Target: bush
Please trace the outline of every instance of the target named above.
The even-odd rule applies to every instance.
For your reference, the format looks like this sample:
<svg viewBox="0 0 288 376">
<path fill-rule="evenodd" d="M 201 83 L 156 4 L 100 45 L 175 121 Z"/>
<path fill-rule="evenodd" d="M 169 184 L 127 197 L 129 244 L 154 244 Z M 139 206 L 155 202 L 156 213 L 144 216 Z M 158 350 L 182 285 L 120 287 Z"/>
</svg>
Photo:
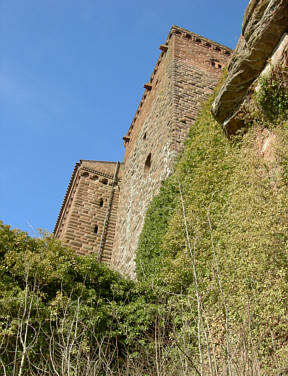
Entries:
<svg viewBox="0 0 288 376">
<path fill-rule="evenodd" d="M 64 247 L 53 236 L 45 235 L 35 239 L 18 230 L 11 230 L 9 226 L 0 223 L 0 281 L 1 286 L 0 297 L 0 341 L 1 345 L 0 360 L 1 373 L 6 375 L 42 375 L 46 374 L 105 375 L 116 371 L 125 364 L 128 354 L 136 351 L 139 347 L 137 339 L 142 338 L 145 344 L 149 340 L 158 310 L 157 301 L 147 286 L 143 289 L 132 281 L 125 279 L 97 261 L 93 255 L 86 257 L 77 256 L 74 252 Z"/>
<path fill-rule="evenodd" d="M 257 94 L 256 99 L 258 104 L 260 108 L 269 120 L 274 120 L 278 118 L 287 119 L 288 113 L 288 94 L 287 85 L 282 74 L 274 69 L 266 76 L 260 78 L 260 89 Z"/>
</svg>

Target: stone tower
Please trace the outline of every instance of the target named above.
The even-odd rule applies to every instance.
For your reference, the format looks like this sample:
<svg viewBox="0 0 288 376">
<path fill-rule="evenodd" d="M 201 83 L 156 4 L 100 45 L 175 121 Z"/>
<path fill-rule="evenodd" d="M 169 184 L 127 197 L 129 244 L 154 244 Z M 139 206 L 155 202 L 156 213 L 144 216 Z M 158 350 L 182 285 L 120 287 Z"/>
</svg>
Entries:
<svg viewBox="0 0 288 376">
<path fill-rule="evenodd" d="M 122 165 L 114 162 L 106 162 L 81 160 L 79 163 L 76 163 L 54 231 L 55 236 L 73 249 L 79 254 L 85 255 L 86 254 L 95 253 L 100 261 L 109 262 L 111 258 L 116 223 L 116 219 L 119 196 L 119 184 L 121 176 Z"/>
<path fill-rule="evenodd" d="M 183 149 L 188 133 L 196 118 L 202 104 L 212 92 L 231 53 L 230 49 L 182 28 L 173 25 L 165 43 L 160 46 L 161 53 L 150 79 L 144 86 L 145 90 L 127 134 L 123 137 L 125 149 L 124 163 L 120 166 L 113 162 L 82 161 L 76 165 L 55 229 L 55 235 L 81 254 L 95 252 L 99 259 L 109 263 L 111 267 L 133 278 L 135 267 L 134 261 L 139 237 L 143 226 L 146 210 L 154 195 L 158 193 L 162 181 L 172 172 L 176 159 Z M 103 178 L 107 180 L 106 185 L 101 182 Z M 101 198 L 105 204 L 99 207 Z M 98 176 L 95 182 L 93 175 Z M 104 234 L 101 241 L 100 233 Z M 113 197 L 110 201 L 110 193 Z"/>
<path fill-rule="evenodd" d="M 124 141 L 125 148 L 124 165 L 114 244 L 111 262 L 111 266 L 123 273 L 133 277 L 135 268 L 134 262 L 139 236 L 143 227 L 146 210 L 152 198 L 159 190 L 161 183 L 173 170 L 176 158 L 182 150 L 190 128 L 194 123 L 202 103 L 206 100 L 213 90 L 231 53 L 230 49 L 179 27 L 173 26 L 165 43 L 160 46 L 161 53 L 149 82 L 144 85 L 145 91 Z"/>
</svg>

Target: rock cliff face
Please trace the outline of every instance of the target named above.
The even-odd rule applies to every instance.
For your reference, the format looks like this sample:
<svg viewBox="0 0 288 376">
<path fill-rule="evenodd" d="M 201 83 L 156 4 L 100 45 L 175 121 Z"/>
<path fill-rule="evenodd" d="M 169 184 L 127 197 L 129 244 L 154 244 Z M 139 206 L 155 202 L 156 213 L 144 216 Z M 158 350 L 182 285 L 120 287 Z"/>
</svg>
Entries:
<svg viewBox="0 0 288 376">
<path fill-rule="evenodd" d="M 272 55 L 282 36 L 288 29 L 288 0 L 251 0 L 245 12 L 243 21 L 242 34 L 239 40 L 228 67 L 228 75 L 213 104 L 212 109 L 212 113 L 217 121 L 221 123 L 225 132 L 228 136 L 234 133 L 243 126 L 243 121 L 237 117 L 237 112 L 250 86 L 263 70 L 267 61 Z"/>
</svg>

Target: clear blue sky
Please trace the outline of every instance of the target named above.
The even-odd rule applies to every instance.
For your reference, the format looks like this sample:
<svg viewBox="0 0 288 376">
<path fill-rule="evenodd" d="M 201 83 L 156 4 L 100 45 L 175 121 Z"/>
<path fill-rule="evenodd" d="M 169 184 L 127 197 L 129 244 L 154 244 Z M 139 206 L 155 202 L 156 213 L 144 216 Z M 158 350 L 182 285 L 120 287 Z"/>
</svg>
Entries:
<svg viewBox="0 0 288 376">
<path fill-rule="evenodd" d="M 165 41 L 171 26 L 175 24 L 223 44 L 234 48 L 240 35 L 243 14 L 249 0 L 149 0 L 141 1 L 124 0 L 120 1 L 78 0 L 0 0 L 0 131 L 0 219 L 10 225 L 33 234 L 33 229 L 42 228 L 52 232 L 56 221 L 74 165 L 80 159 L 122 161 L 124 150 L 121 137 L 127 132 L 143 93 L 143 84 L 149 79 L 160 52 L 159 45 Z"/>
</svg>

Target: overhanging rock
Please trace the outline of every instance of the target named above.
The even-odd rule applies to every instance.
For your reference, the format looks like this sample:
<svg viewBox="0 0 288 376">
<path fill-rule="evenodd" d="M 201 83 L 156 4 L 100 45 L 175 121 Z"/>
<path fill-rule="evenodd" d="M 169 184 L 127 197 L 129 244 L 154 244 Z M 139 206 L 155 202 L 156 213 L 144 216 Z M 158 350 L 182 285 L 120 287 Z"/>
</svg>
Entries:
<svg viewBox="0 0 288 376">
<path fill-rule="evenodd" d="M 228 73 L 225 81 L 212 105 L 212 113 L 216 120 L 222 124 L 223 129 L 227 136 L 234 134 L 239 129 L 243 126 L 243 121 L 237 116 L 237 112 L 244 99 L 249 87 L 260 74 L 264 68 L 268 58 L 272 55 L 273 51 L 284 33 L 288 30 L 288 0 L 251 0 L 245 12 L 244 16 L 241 36 L 228 66 Z"/>
</svg>

